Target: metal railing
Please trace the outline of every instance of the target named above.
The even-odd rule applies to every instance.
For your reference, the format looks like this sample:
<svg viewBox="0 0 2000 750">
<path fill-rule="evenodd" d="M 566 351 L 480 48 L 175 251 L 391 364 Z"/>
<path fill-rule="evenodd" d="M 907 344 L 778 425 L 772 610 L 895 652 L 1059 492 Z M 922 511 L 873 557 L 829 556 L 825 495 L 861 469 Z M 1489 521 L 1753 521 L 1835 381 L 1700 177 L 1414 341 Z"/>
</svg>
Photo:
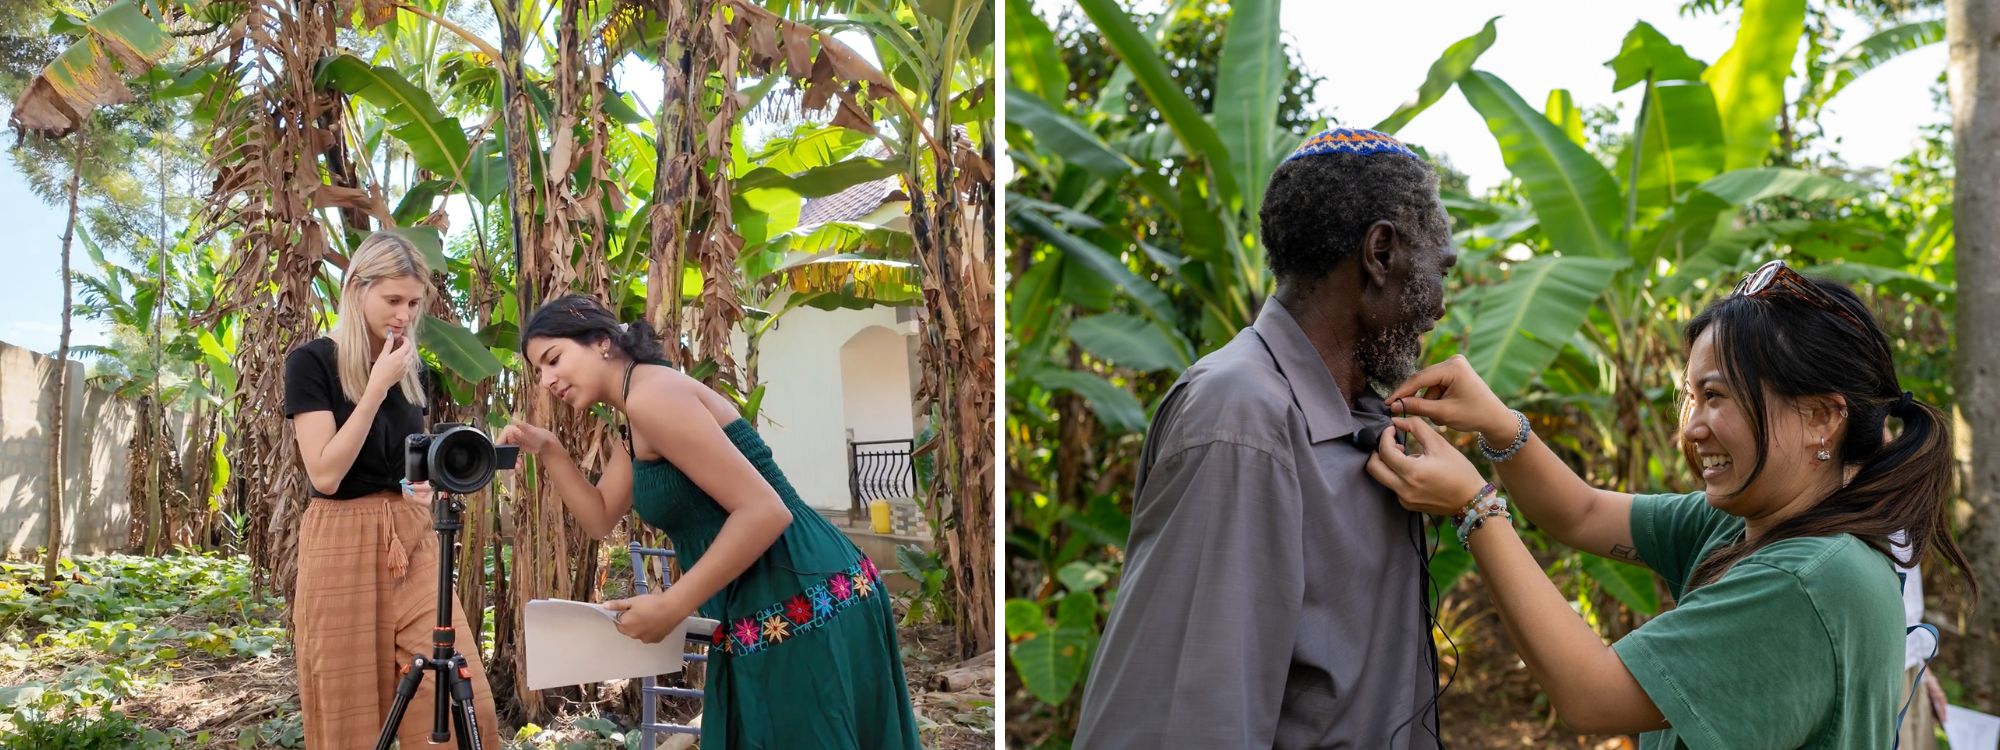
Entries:
<svg viewBox="0 0 2000 750">
<path fill-rule="evenodd" d="M 854 524 L 862 523 L 868 518 L 867 503 L 872 500 L 914 497 L 916 486 L 912 453 L 915 445 L 913 439 L 848 441 L 850 500 L 849 521 Z"/>
</svg>

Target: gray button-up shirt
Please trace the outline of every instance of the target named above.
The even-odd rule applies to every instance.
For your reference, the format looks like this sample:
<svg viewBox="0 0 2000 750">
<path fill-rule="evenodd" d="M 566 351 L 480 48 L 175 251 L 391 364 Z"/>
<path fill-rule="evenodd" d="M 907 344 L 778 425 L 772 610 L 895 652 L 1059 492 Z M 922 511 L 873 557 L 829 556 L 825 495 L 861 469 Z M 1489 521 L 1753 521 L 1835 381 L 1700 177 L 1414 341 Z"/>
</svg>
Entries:
<svg viewBox="0 0 2000 750">
<path fill-rule="evenodd" d="M 1123 581 L 1086 684 L 1077 750 L 1160 750 L 1167 747 L 1419 749 L 1436 748 L 1429 625 L 1422 614 L 1421 522 L 1364 471 L 1371 446 L 1356 446 L 1356 433 L 1379 434 L 1388 421 L 1380 397 L 1368 392 L 1351 411 L 1319 355 L 1292 316 L 1275 299 L 1267 301 L 1254 325 L 1186 371 L 1162 401 L 1144 444 Z"/>
</svg>

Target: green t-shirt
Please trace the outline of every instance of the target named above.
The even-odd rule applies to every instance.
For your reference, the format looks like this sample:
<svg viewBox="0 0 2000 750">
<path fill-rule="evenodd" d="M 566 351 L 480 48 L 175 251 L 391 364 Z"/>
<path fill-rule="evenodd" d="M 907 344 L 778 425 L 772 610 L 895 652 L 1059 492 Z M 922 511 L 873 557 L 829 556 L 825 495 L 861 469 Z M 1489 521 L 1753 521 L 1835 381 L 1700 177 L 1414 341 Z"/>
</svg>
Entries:
<svg viewBox="0 0 2000 750">
<path fill-rule="evenodd" d="M 1893 745 L 1901 688 L 1905 633 L 1899 583 L 1888 559 L 1851 535 L 1786 540 L 1766 546 L 1733 565 L 1720 579 L 1687 593 L 1685 584 L 1696 565 L 1716 548 L 1741 539 L 1745 522 L 1708 505 L 1704 493 L 1635 496 L 1630 525 L 1638 554 L 1667 583 L 1678 604 L 1612 646 L 1672 727 L 1641 735 L 1642 750 L 1794 750 L 1881 750 Z"/>
</svg>

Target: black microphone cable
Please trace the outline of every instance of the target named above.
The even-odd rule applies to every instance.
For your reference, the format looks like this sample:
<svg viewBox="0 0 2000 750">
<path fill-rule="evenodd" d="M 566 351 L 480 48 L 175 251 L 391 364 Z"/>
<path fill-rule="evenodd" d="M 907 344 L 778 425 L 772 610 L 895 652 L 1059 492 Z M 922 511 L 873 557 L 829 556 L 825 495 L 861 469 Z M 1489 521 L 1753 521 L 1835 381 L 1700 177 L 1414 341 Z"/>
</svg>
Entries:
<svg viewBox="0 0 2000 750">
<path fill-rule="evenodd" d="M 1436 709 L 1443 695 L 1455 680 L 1461 653 L 1448 632 L 1441 627 L 1431 603 L 1440 593 L 1437 583 L 1430 573 L 1430 566 L 1442 542 L 1435 545 L 1429 543 L 1429 521 L 1423 514 L 1412 512 L 1410 518 L 1411 541 L 1417 553 L 1422 584 L 1419 592 L 1420 604 L 1426 626 L 1422 634 L 1425 644 L 1422 650 L 1430 673 L 1433 690 L 1430 700 L 1393 730 L 1388 744 L 1393 748 L 1396 737 L 1414 720 L 1436 741 L 1439 750 L 1446 750 L 1440 734 L 1439 718 Z M 1454 666 L 1442 685 L 1438 685 L 1439 669 L 1439 654 L 1434 640 L 1430 634 L 1434 631 L 1443 634 L 1454 657 Z M 1429 721 L 1425 722 L 1422 717 L 1429 712 Z"/>
</svg>

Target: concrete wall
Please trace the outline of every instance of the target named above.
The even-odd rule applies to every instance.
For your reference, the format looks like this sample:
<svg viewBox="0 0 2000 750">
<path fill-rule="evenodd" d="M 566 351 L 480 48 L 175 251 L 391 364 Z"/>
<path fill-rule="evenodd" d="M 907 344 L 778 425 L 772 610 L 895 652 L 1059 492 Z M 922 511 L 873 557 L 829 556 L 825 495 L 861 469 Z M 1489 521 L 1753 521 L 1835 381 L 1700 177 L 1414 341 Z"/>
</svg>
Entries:
<svg viewBox="0 0 2000 750">
<path fill-rule="evenodd" d="M 900 420 L 901 434 L 886 434 L 876 439 L 909 438 L 911 384 L 906 375 L 885 378 L 856 392 L 866 400 L 859 404 L 849 402 L 842 353 L 849 343 L 871 328 L 878 329 L 862 341 L 875 341 L 867 351 L 881 360 L 867 364 L 869 374 L 878 369 L 907 372 L 907 348 L 901 339 L 914 333 L 914 323 L 897 323 L 896 308 L 826 311 L 804 308 L 789 312 L 762 340 L 759 377 L 767 387 L 758 427 L 783 470 L 808 506 L 844 511 L 850 505 L 846 457 L 847 429 L 858 421 L 867 429 L 894 433 L 890 420 Z M 877 416 L 872 413 L 883 404 L 899 400 L 893 416 Z M 748 347 L 739 331 L 734 337 L 733 352 L 744 353 Z"/>
<path fill-rule="evenodd" d="M 69 378 L 69 414 L 65 421 L 66 467 L 64 509 L 65 545 L 69 554 L 95 554 L 121 550 L 130 533 L 130 509 L 126 491 L 129 466 L 127 447 L 137 426 L 137 407 L 104 391 L 85 386 L 85 365 L 72 361 Z M 56 401 L 57 370 L 54 359 L 0 341 L 0 542 L 6 546 L 0 552 L 10 559 L 30 555 L 46 543 L 51 427 Z"/>
</svg>

